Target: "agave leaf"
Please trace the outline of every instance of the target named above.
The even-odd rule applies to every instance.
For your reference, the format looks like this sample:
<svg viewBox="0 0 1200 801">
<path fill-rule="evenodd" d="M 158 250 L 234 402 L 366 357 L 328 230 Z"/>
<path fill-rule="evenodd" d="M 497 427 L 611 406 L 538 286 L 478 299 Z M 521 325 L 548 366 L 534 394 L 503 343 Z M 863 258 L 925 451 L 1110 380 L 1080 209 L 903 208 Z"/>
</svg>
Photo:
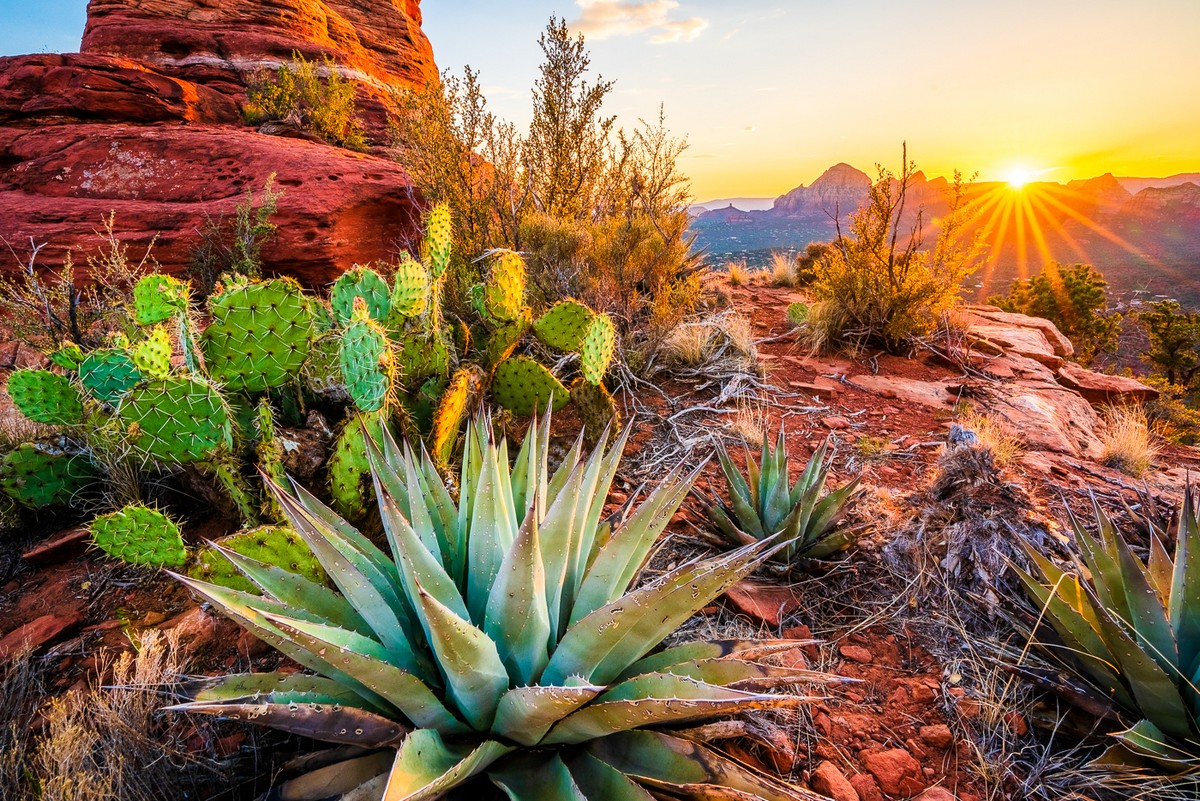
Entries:
<svg viewBox="0 0 1200 801">
<path fill-rule="evenodd" d="M 671 666 L 661 672 L 692 679 L 707 684 L 747 691 L 764 690 L 784 683 L 815 682 L 840 683 L 847 680 L 832 675 L 800 668 L 777 666 L 751 661 L 725 658 L 727 659 L 694 660 Z"/>
<path fill-rule="evenodd" d="M 359 708 L 297 703 L 218 703 L 192 702 L 166 708 L 169 710 L 211 715 L 266 726 L 287 732 L 328 742 L 355 745 L 370 748 L 394 746 L 412 729 L 398 722 Z"/>
<path fill-rule="evenodd" d="M 576 440 L 559 465 L 549 480 L 546 501 L 548 507 L 554 502 L 577 468 L 582 460 L 584 441 L 584 435 L 582 430 L 577 436 Z"/>
<path fill-rule="evenodd" d="M 749 640 L 730 639 L 692 642 L 668 648 L 637 661 L 619 675 L 616 679 L 621 680 L 646 673 L 662 672 L 674 666 L 686 663 L 735 657 L 743 659 L 753 659 L 815 643 L 815 640 Z"/>
<path fill-rule="evenodd" d="M 807 488 L 814 487 L 814 491 L 819 492 L 824 486 L 827 479 L 828 467 L 825 463 L 825 459 L 829 444 L 829 440 L 827 437 L 814 451 L 801 474 L 792 488 L 790 494 L 791 503 L 796 503 Z"/>
<path fill-rule="evenodd" d="M 514 749 L 494 741 L 486 741 L 474 749 L 447 746 L 438 732 L 426 729 L 418 729 L 407 736 L 396 754 L 382 801 L 431 801 L 483 771 L 499 758 L 510 752 Z"/>
<path fill-rule="evenodd" d="M 399 464 L 390 464 L 379 445 L 373 439 L 367 437 L 367 453 L 377 497 L 381 502 L 385 494 L 390 497 L 404 519 L 409 522 L 426 550 L 438 561 L 440 567 L 443 563 L 443 544 L 428 508 L 421 496 L 413 497 L 408 487 L 418 488 L 420 484 L 416 467 L 411 461 L 401 458 Z M 389 537 L 394 562 L 399 563 L 399 554 L 394 541 Z"/>
<path fill-rule="evenodd" d="M 527 746 L 538 744 L 552 726 L 596 697 L 604 688 L 572 678 L 566 686 L 528 686 L 511 688 L 500 700 L 492 730 L 494 734 Z"/>
<path fill-rule="evenodd" d="M 580 522 L 576 527 L 569 557 L 560 608 L 566 612 L 572 609 L 589 563 L 593 560 L 595 540 L 601 514 L 629 432 L 628 428 L 611 449 L 606 450 L 612 424 L 606 427 L 587 460 L 581 486 Z M 569 621 L 568 615 L 562 615 L 564 627 Z"/>
<path fill-rule="evenodd" d="M 499 699 L 509 687 L 509 676 L 500 658 L 495 644 L 485 633 L 422 590 L 419 597 L 430 631 L 430 644 L 437 657 L 437 663 L 446 682 L 448 695 L 471 726 L 478 731 L 487 731 L 492 724 Z"/>
<path fill-rule="evenodd" d="M 752 535 L 742 530 L 731 518 L 724 507 L 716 502 L 705 502 L 705 510 L 713 521 L 730 542 L 736 546 L 749 544 L 757 540 Z"/>
<path fill-rule="evenodd" d="M 475 490 L 468 542 L 468 566 L 466 588 L 466 602 L 473 621 L 480 621 L 484 619 L 489 594 L 507 552 L 515 539 L 517 526 L 511 506 L 511 494 L 506 491 L 502 477 L 508 466 L 501 468 L 497 449 L 489 443 L 484 443 L 482 453 L 479 477 Z"/>
<path fill-rule="evenodd" d="M 810 699 L 790 695 L 749 693 L 708 684 L 683 676 L 668 674 L 646 674 L 622 683 L 600 696 L 592 703 L 569 716 L 553 727 L 542 742 L 546 744 L 580 743 L 641 726 L 680 723 L 746 710 L 794 706 Z"/>
<path fill-rule="evenodd" d="M 1174 568 L 1173 562 L 1155 528 L 1150 527 L 1150 540 L 1149 557 L 1147 567 L 1153 585 L 1160 597 L 1160 603 L 1169 610 Z"/>
<path fill-rule="evenodd" d="M 328 588 L 282 568 L 250 558 L 215 543 L 209 544 L 223 555 L 252 582 L 269 595 L 288 607 L 311 610 L 333 624 L 365 635 L 371 632 L 366 622 L 345 598 L 333 592 Z"/>
<path fill-rule="evenodd" d="M 1165 608 L 1145 569 L 1126 544 L 1122 541 L 1116 544 L 1118 560 L 1124 579 L 1125 594 L 1131 617 L 1127 619 L 1128 627 L 1144 650 L 1154 658 L 1165 672 L 1178 678 L 1180 657 L 1173 630 Z"/>
<path fill-rule="evenodd" d="M 503 790 L 511 801 L 546 801 L 550 799 L 557 801 L 589 801 L 577 785 L 558 753 L 543 754 L 526 754 L 505 763 L 502 769 L 488 771 L 489 779 Z"/>
<path fill-rule="evenodd" d="M 641 782 L 676 795 L 687 795 L 706 786 L 713 786 L 713 790 L 724 787 L 762 801 L 829 801 L 824 796 L 789 785 L 756 772 L 695 742 L 658 732 L 644 731 L 628 731 L 589 743 L 586 750 L 598 759 Z"/>
<path fill-rule="evenodd" d="M 417 675 L 389 661 L 389 654 L 377 643 L 325 626 L 269 614 L 267 618 L 300 645 L 336 665 L 355 681 L 383 698 L 419 726 L 436 729 L 450 733 L 463 733 L 468 730 L 445 706 Z"/>
<path fill-rule="evenodd" d="M 1189 666 L 1200 658 L 1200 521 L 1197 517 L 1193 495 L 1190 487 L 1185 491 L 1180 517 L 1170 595 L 1170 616 L 1180 651 L 1181 664 Z"/>
<path fill-rule="evenodd" d="M 620 771 L 586 752 L 581 751 L 569 758 L 566 763 L 576 784 L 590 801 L 654 801 L 654 797 L 643 788 Z"/>
<path fill-rule="evenodd" d="M 1101 543 L 1094 539 L 1068 509 L 1068 516 L 1083 558 L 1091 574 L 1093 586 L 1102 606 L 1106 609 L 1113 610 L 1119 620 L 1130 621 L 1132 617 L 1128 605 L 1124 585 L 1124 577 L 1117 559 L 1106 550 Z M 1107 519 L 1097 505 L 1096 510 L 1101 523 L 1100 530 L 1104 531 Z"/>
<path fill-rule="evenodd" d="M 562 606 L 563 596 L 563 586 L 566 581 L 573 553 L 573 544 L 577 536 L 581 506 L 585 502 L 582 496 L 582 484 L 585 466 L 581 463 L 576 465 L 548 506 L 546 516 L 541 522 L 539 533 L 545 577 L 545 589 L 550 625 L 550 636 L 547 647 L 553 648 L 561 632 L 561 628 L 567 617 Z"/>
<path fill-rule="evenodd" d="M 721 467 L 729 486 L 731 507 L 737 519 L 739 528 L 759 540 L 774 532 L 766 532 L 757 506 L 754 502 L 749 485 L 736 466 L 723 446 L 719 446 L 717 452 Z M 749 471 L 753 466 L 753 458 L 747 453 L 747 465 Z"/>
<path fill-rule="evenodd" d="M 551 635 L 549 613 L 545 593 L 545 581 L 536 515 L 529 514 L 513 545 L 506 554 L 488 600 L 483 629 L 494 642 L 513 683 L 528 684 L 541 674 L 549 659 L 547 644 Z"/>
<path fill-rule="evenodd" d="M 780 530 L 782 522 L 792 508 L 788 481 L 786 455 L 781 428 L 773 451 L 764 449 L 758 505 L 763 523 L 763 529 L 769 534 L 773 534 Z"/>
<path fill-rule="evenodd" d="M 456 585 L 444 569 L 440 561 L 432 554 L 400 511 L 395 501 L 386 488 L 379 485 L 379 507 L 384 528 L 399 567 L 405 591 L 410 602 L 417 611 L 428 640 L 429 635 L 428 624 L 420 614 L 418 587 L 422 587 L 460 617 L 468 617 L 465 603 Z"/>
<path fill-rule="evenodd" d="M 192 681 L 185 684 L 181 690 L 196 702 L 218 702 L 259 697 L 275 698 L 295 694 L 320 695 L 347 706 L 361 706 L 367 703 L 363 698 L 336 680 L 321 676 L 298 673 L 269 672 L 233 675 Z M 375 711 L 385 712 L 382 707 Z"/>
<path fill-rule="evenodd" d="M 381 774 L 386 775 L 394 758 L 392 750 L 375 752 L 361 757 L 345 760 L 310 771 L 294 779 L 282 783 L 276 788 L 278 797 L 284 801 L 324 801 L 353 791 L 364 783 Z"/>
<path fill-rule="evenodd" d="M 559 643 L 542 678 L 542 683 L 561 683 L 568 676 L 577 674 L 597 683 L 607 683 L 643 656 L 696 611 L 756 568 L 780 546 L 768 539 L 707 560 L 693 560 L 613 602 L 597 609 L 570 627 Z"/>
<path fill-rule="evenodd" d="M 1114 737 L 1135 754 L 1144 757 L 1173 772 L 1186 770 L 1194 767 L 1200 762 L 1195 755 L 1172 745 L 1165 734 L 1150 721 L 1144 719 L 1125 731 L 1114 733 Z"/>
</svg>

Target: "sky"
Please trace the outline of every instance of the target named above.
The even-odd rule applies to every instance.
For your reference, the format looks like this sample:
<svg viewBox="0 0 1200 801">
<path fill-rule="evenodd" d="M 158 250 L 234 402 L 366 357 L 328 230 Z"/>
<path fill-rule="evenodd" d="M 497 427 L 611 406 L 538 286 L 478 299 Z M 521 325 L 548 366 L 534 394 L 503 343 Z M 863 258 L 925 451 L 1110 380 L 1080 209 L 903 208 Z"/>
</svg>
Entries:
<svg viewBox="0 0 1200 801">
<path fill-rule="evenodd" d="M 875 163 L 898 169 L 902 141 L 914 161 L 931 176 L 959 170 L 984 180 L 1005 180 L 1016 170 L 1041 180 L 1063 181 L 1103 174 L 1157 177 L 1200 169 L 1200 0 L 907 0 L 774 0 L 530 0 L 502 4 L 480 0 L 426 0 L 421 9 L 439 68 L 459 74 L 466 63 L 478 70 L 494 111 L 516 123 L 526 123 L 540 54 L 536 39 L 553 13 L 587 37 L 594 75 L 617 81 L 606 108 L 628 127 L 665 109 L 669 128 L 690 143 L 681 163 L 698 199 L 775 196 L 813 180 L 827 167 L 844 161 L 873 174 Z M 0 54 L 77 50 L 84 19 L 85 0 L 0 0 Z"/>
</svg>

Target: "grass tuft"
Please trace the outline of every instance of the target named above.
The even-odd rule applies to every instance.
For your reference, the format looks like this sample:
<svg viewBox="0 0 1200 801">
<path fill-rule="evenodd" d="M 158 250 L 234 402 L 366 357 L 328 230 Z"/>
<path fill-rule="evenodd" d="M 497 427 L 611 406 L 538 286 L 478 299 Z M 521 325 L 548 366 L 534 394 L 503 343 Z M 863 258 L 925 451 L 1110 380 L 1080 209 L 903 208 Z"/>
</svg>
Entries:
<svg viewBox="0 0 1200 801">
<path fill-rule="evenodd" d="M 1144 408 L 1136 405 L 1111 406 L 1102 413 L 1102 424 L 1099 433 L 1102 450 L 1100 461 L 1105 465 L 1135 478 L 1140 478 L 1148 472 L 1154 463 L 1159 451 Z"/>
</svg>

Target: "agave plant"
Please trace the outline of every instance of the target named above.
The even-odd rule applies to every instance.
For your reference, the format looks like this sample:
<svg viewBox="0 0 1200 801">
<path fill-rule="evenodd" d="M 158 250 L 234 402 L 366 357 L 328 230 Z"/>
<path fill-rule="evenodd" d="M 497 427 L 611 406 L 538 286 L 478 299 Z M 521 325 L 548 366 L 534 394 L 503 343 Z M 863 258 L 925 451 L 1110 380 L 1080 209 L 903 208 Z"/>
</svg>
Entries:
<svg viewBox="0 0 1200 801">
<path fill-rule="evenodd" d="M 748 476 L 742 475 L 723 446 L 717 446 L 720 463 L 729 488 L 729 504 L 708 498 L 705 508 L 722 534 L 735 545 L 745 545 L 777 536 L 782 545 L 773 558 L 788 564 L 798 558 L 823 559 L 847 547 L 854 539 L 853 532 L 837 529 L 838 523 L 855 496 L 860 480 L 856 478 L 833 492 L 823 494 L 830 466 L 826 459 L 828 439 L 817 448 L 794 485 L 789 486 L 789 463 L 782 427 L 772 448 L 765 430 L 763 435 L 761 465 L 744 449 Z"/>
<path fill-rule="evenodd" d="M 1200 766 L 1200 524 L 1190 489 L 1181 508 L 1174 558 L 1168 554 L 1158 528 L 1150 524 L 1149 562 L 1143 564 L 1093 499 L 1099 535 L 1093 537 L 1075 516 L 1067 512 L 1078 553 L 1073 569 L 1063 570 L 1030 547 L 1026 546 L 1036 577 L 1014 566 L 1014 570 L 1062 642 L 1037 642 L 1048 655 L 1067 665 L 1135 724 L 1113 735 L 1118 741 L 1100 762 L 1110 766 L 1158 766 L 1173 773 Z"/>
<path fill-rule="evenodd" d="M 431 799 L 483 774 L 513 799 L 651 799 L 649 790 L 721 798 L 814 799 L 818 797 L 745 767 L 681 733 L 653 729 L 746 710 L 796 705 L 804 697 L 764 692 L 775 684 L 827 677 L 759 662 L 761 656 L 796 646 L 795 641 L 706 641 L 651 652 L 688 617 L 757 566 L 779 546 L 768 538 L 715 558 L 686 562 L 631 590 L 656 540 L 689 491 L 696 474 L 673 473 L 636 508 L 602 521 L 602 510 L 625 440 L 606 450 L 607 435 L 586 459 L 580 440 L 553 474 L 548 470 L 549 417 L 532 425 L 510 469 L 507 442 L 494 440 L 483 418 L 468 428 L 457 504 L 423 449 L 420 455 L 386 436 L 369 448 L 372 473 L 390 553 L 385 553 L 295 483 L 290 492 L 275 486 L 279 502 L 338 590 L 229 551 L 222 552 L 262 593 L 248 593 L 178 577 L 228 615 L 314 673 L 240 674 L 199 682 L 184 710 L 246 720 L 357 748 L 352 758 L 297 778 L 279 792 L 286 798 Z"/>
</svg>

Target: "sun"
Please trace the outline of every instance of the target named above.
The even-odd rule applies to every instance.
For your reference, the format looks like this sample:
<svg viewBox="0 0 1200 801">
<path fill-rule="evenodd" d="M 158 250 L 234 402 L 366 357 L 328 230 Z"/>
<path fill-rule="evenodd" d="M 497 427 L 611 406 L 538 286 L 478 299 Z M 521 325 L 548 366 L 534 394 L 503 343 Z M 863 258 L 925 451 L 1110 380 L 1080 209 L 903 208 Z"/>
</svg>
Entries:
<svg viewBox="0 0 1200 801">
<path fill-rule="evenodd" d="M 1004 179 L 1008 183 L 1009 187 L 1015 190 L 1020 190 L 1040 173 L 1040 172 L 1024 165 L 1013 165 L 1006 170 L 1004 174 Z"/>
</svg>

